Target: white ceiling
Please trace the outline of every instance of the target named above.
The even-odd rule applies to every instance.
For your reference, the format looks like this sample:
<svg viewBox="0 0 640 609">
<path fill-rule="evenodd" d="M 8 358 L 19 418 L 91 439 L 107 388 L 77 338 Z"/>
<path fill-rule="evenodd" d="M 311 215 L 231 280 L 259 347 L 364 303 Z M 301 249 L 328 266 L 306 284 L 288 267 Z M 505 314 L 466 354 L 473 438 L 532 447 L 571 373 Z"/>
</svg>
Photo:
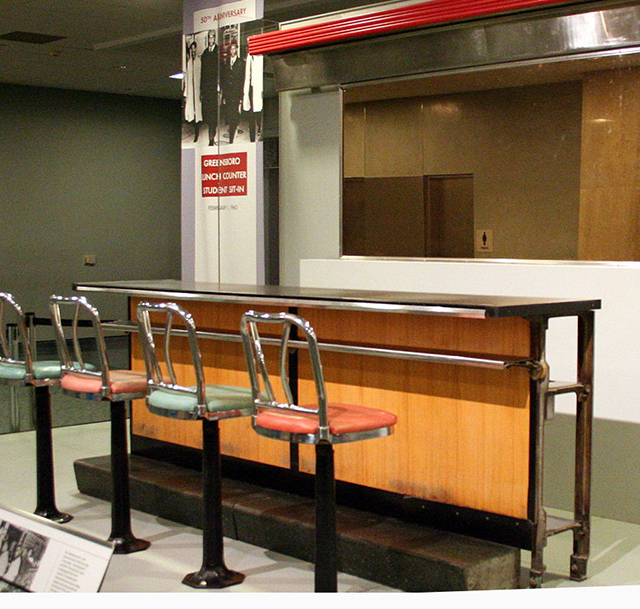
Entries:
<svg viewBox="0 0 640 609">
<path fill-rule="evenodd" d="M 169 98 L 179 98 L 181 89 L 180 82 L 168 76 L 179 71 L 181 64 L 182 0 L 0 0 L 0 36 L 17 31 L 65 37 L 58 41 L 41 44 L 0 40 L 0 82 L 17 84 Z M 373 0 L 356 2 L 345 0 L 265 0 L 265 18 L 277 22 L 361 5 L 372 4 Z"/>
</svg>

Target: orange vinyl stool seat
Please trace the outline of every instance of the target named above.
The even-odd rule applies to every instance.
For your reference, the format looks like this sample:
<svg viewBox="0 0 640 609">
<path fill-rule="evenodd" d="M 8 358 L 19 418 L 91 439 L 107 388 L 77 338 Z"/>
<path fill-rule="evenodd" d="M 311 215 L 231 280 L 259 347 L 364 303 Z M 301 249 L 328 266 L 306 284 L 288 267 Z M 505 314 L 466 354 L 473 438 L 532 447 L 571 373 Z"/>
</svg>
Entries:
<svg viewBox="0 0 640 609">
<path fill-rule="evenodd" d="M 115 554 L 127 554 L 147 549 L 151 542 L 134 537 L 131 527 L 129 465 L 127 429 L 127 413 L 126 402 L 146 396 L 147 388 L 146 375 L 142 372 L 127 370 L 111 370 L 103 327 L 98 310 L 83 297 L 65 297 L 52 295 L 49 302 L 62 371 L 60 383 L 63 393 L 81 400 L 111 402 L 111 463 L 112 491 L 111 512 L 112 526 L 109 541 L 113 541 Z M 85 361 L 79 333 L 80 321 L 86 321 L 89 337 L 95 344 L 99 360 L 95 364 Z M 72 358 L 63 326 L 62 309 L 72 311 L 72 339 L 74 358 Z"/>
<path fill-rule="evenodd" d="M 241 331 L 252 387 L 255 411 L 252 417 L 252 427 L 259 435 L 289 442 L 315 445 L 316 470 L 315 475 L 315 592 L 336 592 L 338 566 L 336 516 L 336 499 L 333 445 L 387 436 L 391 434 L 397 421 L 396 415 L 383 410 L 350 404 L 327 403 L 325 384 L 317 339 L 314 330 L 306 320 L 289 313 L 268 314 L 249 311 L 242 316 Z M 295 342 L 307 348 L 316 388 L 317 403 L 310 405 L 295 404 L 288 374 L 289 352 L 293 349 L 292 330 L 301 335 Z M 279 342 L 279 365 L 282 399 L 278 400 L 274 391 L 269 373 L 262 338 L 257 328 L 261 325 L 280 325 L 282 333 Z M 268 342 L 274 342 L 270 336 Z"/>
<path fill-rule="evenodd" d="M 328 403 L 327 408 L 329 433 L 334 436 L 338 435 L 355 434 L 392 426 L 397 422 L 397 417 L 386 411 L 356 405 L 344 404 L 334 404 Z M 255 426 L 260 428 L 297 434 L 310 434 L 315 435 L 319 433 L 319 417 L 313 414 L 303 413 L 283 413 L 276 410 L 263 409 L 255 416 Z M 318 405 L 304 405 L 303 408 L 316 409 Z"/>
</svg>

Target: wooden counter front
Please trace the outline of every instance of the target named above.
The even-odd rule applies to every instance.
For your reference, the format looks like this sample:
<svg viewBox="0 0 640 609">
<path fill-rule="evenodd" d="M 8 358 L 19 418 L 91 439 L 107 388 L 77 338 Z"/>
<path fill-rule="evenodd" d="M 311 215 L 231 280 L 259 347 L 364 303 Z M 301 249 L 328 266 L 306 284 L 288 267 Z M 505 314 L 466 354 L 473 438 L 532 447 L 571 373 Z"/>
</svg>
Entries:
<svg viewBox="0 0 640 609">
<path fill-rule="evenodd" d="M 385 409 L 398 415 L 396 430 L 392 437 L 336 446 L 336 479 L 401 494 L 526 520 L 528 505 L 531 413 L 529 399 L 529 373 L 523 368 L 499 370 L 340 353 L 322 352 L 329 402 L 349 402 Z M 405 349 L 415 349 L 527 359 L 530 355 L 530 323 L 522 317 L 480 319 L 346 310 L 312 307 L 299 307 L 298 314 L 312 322 L 320 341 L 335 341 Z M 285 468 L 289 468 L 289 444 L 257 436 L 247 418 L 221 421 L 222 452 L 226 455 Z M 241 343 L 204 340 L 200 342 L 208 383 L 250 386 Z M 163 418 L 149 413 L 141 400 L 133 405 L 132 434 L 190 447 L 201 448 L 200 424 Z M 198 330 L 238 333 L 241 314 L 250 308 L 262 311 L 284 310 L 250 302 L 245 303 L 184 301 L 180 303 L 193 314 Z M 315 391 L 306 359 L 302 356 L 299 375 L 300 402 L 314 402 Z M 303 445 L 300 450 L 300 470 L 313 472 L 313 449 Z M 141 353 L 134 335 L 132 354 L 134 369 L 144 369 Z M 181 366 L 179 382 L 195 383 L 186 366 Z M 135 320 L 135 309 L 140 298 L 131 298 L 131 318 Z"/>
</svg>

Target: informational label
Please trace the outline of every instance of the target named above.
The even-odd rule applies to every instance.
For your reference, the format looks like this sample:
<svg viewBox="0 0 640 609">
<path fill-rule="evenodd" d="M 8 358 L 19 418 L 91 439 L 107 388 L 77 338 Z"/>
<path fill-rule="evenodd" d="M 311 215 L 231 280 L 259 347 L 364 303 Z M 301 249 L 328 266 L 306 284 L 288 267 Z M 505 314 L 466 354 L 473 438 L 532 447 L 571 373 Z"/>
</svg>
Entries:
<svg viewBox="0 0 640 609">
<path fill-rule="evenodd" d="M 476 252 L 481 253 L 493 253 L 493 230 L 487 229 L 479 229 L 475 231 L 475 248 Z"/>
<path fill-rule="evenodd" d="M 259 24 L 250 23 L 262 18 L 263 4 L 260 0 L 239 0 L 235 2 L 220 0 L 184 0 L 183 63 L 182 196 L 182 279 L 194 281 L 257 284 L 264 282 L 265 270 L 263 156 L 263 57 L 248 54 L 248 38 L 260 29 Z"/>
<path fill-rule="evenodd" d="M 77 533 L 71 529 L 25 513 L 0 506 L 0 592 L 63 592 L 94 593 L 99 591 L 113 552 L 112 544 Z"/>
<path fill-rule="evenodd" d="M 233 24 L 256 20 L 257 19 L 256 12 L 255 0 L 239 0 L 235 2 L 224 3 L 220 6 L 213 7 L 208 9 L 196 11 L 194 14 L 194 30 L 217 28 Z"/>
<path fill-rule="evenodd" d="M 235 196 L 247 196 L 248 192 L 247 161 L 247 152 L 242 152 L 228 154 L 208 155 L 202 155 L 202 197 Z"/>
</svg>

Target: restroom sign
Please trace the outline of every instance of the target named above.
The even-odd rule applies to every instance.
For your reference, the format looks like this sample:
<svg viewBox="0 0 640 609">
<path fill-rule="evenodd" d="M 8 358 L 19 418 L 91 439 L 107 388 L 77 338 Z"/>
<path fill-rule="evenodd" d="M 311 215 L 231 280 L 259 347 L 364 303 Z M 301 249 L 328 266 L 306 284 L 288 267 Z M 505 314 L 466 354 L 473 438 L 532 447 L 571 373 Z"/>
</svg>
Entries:
<svg viewBox="0 0 640 609">
<path fill-rule="evenodd" d="M 246 151 L 233 153 L 212 155 L 203 155 L 201 159 L 202 165 L 201 169 L 202 197 L 239 196 L 248 196 L 247 155 Z"/>
</svg>

